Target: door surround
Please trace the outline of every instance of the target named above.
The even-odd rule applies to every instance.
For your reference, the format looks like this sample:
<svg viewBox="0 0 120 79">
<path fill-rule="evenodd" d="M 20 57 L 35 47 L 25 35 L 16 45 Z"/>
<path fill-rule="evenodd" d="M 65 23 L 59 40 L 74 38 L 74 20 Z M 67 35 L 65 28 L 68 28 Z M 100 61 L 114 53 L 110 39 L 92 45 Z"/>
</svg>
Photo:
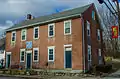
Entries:
<svg viewBox="0 0 120 79">
<path fill-rule="evenodd" d="M 26 50 L 26 63 L 25 68 L 27 68 L 27 54 L 31 54 L 31 67 L 29 68 L 32 68 L 32 50 L 28 50 L 27 52 Z"/>
<path fill-rule="evenodd" d="M 72 51 L 72 44 L 65 44 L 64 47 L 64 69 L 66 69 L 66 65 L 65 67 L 66 64 L 65 60 L 66 62 L 65 57 L 65 52 L 66 48 L 71 48 L 70 50 Z M 71 69 L 72 67 L 72 57 L 71 59 Z M 71 58 L 72 56 L 72 52 L 71 53 Z"/>
<path fill-rule="evenodd" d="M 11 52 L 6 52 L 6 65 L 5 65 L 7 69 L 7 55 L 10 55 L 10 66 L 11 64 Z"/>
</svg>

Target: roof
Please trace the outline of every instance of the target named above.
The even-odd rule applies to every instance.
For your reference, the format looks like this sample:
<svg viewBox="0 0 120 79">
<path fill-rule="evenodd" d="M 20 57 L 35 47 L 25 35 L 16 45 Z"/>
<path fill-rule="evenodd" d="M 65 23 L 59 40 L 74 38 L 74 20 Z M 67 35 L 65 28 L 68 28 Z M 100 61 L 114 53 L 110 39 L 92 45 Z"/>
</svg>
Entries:
<svg viewBox="0 0 120 79">
<path fill-rule="evenodd" d="M 49 15 L 43 16 L 41 16 L 37 18 L 30 20 L 26 20 L 17 24 L 15 24 L 11 27 L 6 30 L 6 31 L 10 31 L 18 29 L 32 26 L 45 23 L 54 21 L 68 18 L 77 16 L 81 16 L 79 15 L 81 14 L 88 9 L 91 5 L 91 4 L 84 6 L 72 9 L 57 13 Z"/>
</svg>

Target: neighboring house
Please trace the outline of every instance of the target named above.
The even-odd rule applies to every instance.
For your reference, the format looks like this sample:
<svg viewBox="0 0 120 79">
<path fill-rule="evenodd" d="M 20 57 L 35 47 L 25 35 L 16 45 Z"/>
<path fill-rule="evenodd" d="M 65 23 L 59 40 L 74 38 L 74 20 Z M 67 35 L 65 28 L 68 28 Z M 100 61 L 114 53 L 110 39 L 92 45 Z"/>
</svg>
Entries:
<svg viewBox="0 0 120 79">
<path fill-rule="evenodd" d="M 28 18 L 28 19 L 18 24 L 16 24 L 12 27 L 6 30 L 6 68 L 16 64 L 23 66 L 25 68 L 41 68 L 60 69 L 64 69 L 69 68 L 73 70 L 83 71 L 84 70 L 89 70 L 92 65 L 104 64 L 103 63 L 104 59 L 104 55 L 102 52 L 102 45 L 101 47 L 102 39 L 102 34 L 99 20 L 94 4 L 90 4 L 85 6 L 76 8 L 46 16 L 42 16 L 38 18 L 33 19 L 31 15 L 29 13 Z"/>
<path fill-rule="evenodd" d="M 4 64 L 5 62 L 5 38 L 6 37 L 0 39 L 0 62 L 1 64 L 1 60 L 4 60 Z"/>
</svg>

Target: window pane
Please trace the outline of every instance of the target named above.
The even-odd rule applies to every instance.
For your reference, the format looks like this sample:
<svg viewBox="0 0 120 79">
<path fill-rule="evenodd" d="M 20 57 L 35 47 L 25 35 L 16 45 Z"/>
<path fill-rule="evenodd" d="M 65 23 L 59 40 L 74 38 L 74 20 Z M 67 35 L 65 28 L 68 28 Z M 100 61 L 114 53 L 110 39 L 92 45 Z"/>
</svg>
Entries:
<svg viewBox="0 0 120 79">
<path fill-rule="evenodd" d="M 22 40 L 25 40 L 25 35 L 22 35 Z"/>
<path fill-rule="evenodd" d="M 15 37 L 12 37 L 12 41 L 15 41 Z"/>
<path fill-rule="evenodd" d="M 53 55 L 49 55 L 49 60 L 53 60 Z"/>
<path fill-rule="evenodd" d="M 49 29 L 50 31 L 53 30 L 53 25 L 49 26 Z"/>
<path fill-rule="evenodd" d="M 15 36 L 15 33 L 13 33 L 13 36 Z"/>
<path fill-rule="evenodd" d="M 38 50 L 34 50 L 34 60 L 38 60 Z"/>
<path fill-rule="evenodd" d="M 35 37 L 36 38 L 38 38 L 38 34 L 36 32 Z"/>
<path fill-rule="evenodd" d="M 49 36 L 53 36 L 54 35 L 53 26 L 54 25 L 50 25 L 49 28 Z"/>
<path fill-rule="evenodd" d="M 49 31 L 49 36 L 53 36 L 53 31 Z"/>
<path fill-rule="evenodd" d="M 34 55 L 38 55 L 38 51 L 36 49 L 34 52 Z"/>
<path fill-rule="evenodd" d="M 22 51 L 21 54 L 21 61 L 24 61 L 24 51 Z"/>
<path fill-rule="evenodd" d="M 66 22 L 65 24 L 65 28 L 70 28 L 70 22 Z"/>
<path fill-rule="evenodd" d="M 34 55 L 34 60 L 38 60 L 36 55 L 35 57 Z"/>
<path fill-rule="evenodd" d="M 49 54 L 53 54 L 53 49 L 49 49 Z"/>
<path fill-rule="evenodd" d="M 70 28 L 66 28 L 65 31 L 65 33 L 70 33 Z"/>
<path fill-rule="evenodd" d="M 90 35 L 90 30 L 87 30 L 87 34 Z"/>
</svg>

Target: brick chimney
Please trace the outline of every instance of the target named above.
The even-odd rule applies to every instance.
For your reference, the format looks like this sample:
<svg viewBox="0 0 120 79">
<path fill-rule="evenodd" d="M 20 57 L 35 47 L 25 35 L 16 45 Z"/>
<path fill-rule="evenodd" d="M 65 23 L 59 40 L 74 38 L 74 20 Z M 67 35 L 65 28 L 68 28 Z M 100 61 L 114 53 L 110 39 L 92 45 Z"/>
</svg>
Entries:
<svg viewBox="0 0 120 79">
<path fill-rule="evenodd" d="M 27 14 L 27 20 L 31 20 L 32 19 L 32 15 L 31 14 Z"/>
</svg>

